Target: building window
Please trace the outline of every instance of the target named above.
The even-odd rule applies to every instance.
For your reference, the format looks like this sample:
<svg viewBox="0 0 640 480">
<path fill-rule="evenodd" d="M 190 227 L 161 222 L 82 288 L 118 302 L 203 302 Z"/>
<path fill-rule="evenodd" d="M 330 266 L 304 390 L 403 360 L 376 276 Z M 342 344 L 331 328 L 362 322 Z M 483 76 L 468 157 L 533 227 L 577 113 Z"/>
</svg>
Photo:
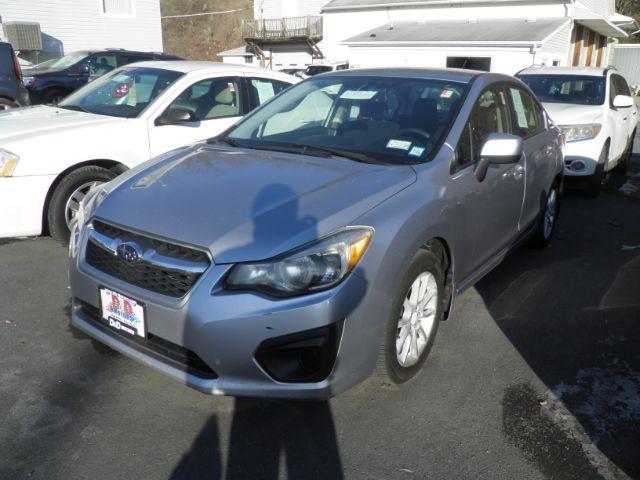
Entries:
<svg viewBox="0 0 640 480">
<path fill-rule="evenodd" d="M 484 71 L 488 72 L 491 71 L 491 57 L 447 57 L 447 68 L 455 68 L 475 70 Z"/>
<path fill-rule="evenodd" d="M 101 4 L 102 13 L 109 15 L 133 15 L 133 0 L 100 0 Z"/>
<path fill-rule="evenodd" d="M 252 64 L 253 62 L 253 57 L 244 57 L 245 59 L 245 63 L 248 64 Z"/>
</svg>

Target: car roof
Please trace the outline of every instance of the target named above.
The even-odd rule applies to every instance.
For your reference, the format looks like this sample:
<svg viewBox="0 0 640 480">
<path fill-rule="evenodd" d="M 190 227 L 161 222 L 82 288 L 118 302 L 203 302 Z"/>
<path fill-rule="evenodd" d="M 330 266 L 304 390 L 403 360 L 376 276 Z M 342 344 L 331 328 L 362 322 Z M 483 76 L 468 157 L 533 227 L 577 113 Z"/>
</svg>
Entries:
<svg viewBox="0 0 640 480">
<path fill-rule="evenodd" d="M 471 70 L 449 68 L 445 69 L 409 68 L 368 68 L 362 69 L 338 70 L 322 74 L 316 77 L 337 76 L 352 76 L 356 75 L 363 76 L 371 76 L 393 78 L 404 78 L 425 79 L 451 81 L 465 83 L 469 83 L 478 76 L 489 75 L 494 76 L 497 74 L 490 74 L 486 72 Z M 504 76 L 507 79 L 512 77 Z"/>
<path fill-rule="evenodd" d="M 270 73 L 268 75 L 279 76 L 285 79 L 291 79 L 292 76 L 281 72 L 237 64 L 231 64 L 219 62 L 203 61 L 171 60 L 155 60 L 151 61 L 144 61 L 126 65 L 126 67 L 136 67 L 155 68 L 169 70 L 184 73 L 212 71 L 219 72 L 231 71 L 235 72 L 240 71 L 249 73 L 253 72 L 260 73 Z"/>
<path fill-rule="evenodd" d="M 533 66 L 519 72 L 518 75 L 565 75 L 588 76 L 605 76 L 608 70 L 610 69 L 598 67 L 564 67 L 542 66 Z"/>
</svg>

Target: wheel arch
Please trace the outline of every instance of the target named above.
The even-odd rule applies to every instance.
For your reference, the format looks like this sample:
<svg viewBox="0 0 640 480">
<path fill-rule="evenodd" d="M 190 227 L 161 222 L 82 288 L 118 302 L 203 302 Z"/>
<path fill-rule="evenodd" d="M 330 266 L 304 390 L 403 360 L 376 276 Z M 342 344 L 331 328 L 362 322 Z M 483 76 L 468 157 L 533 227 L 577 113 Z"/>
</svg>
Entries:
<svg viewBox="0 0 640 480">
<path fill-rule="evenodd" d="M 104 159 L 96 159 L 74 164 L 58 174 L 50 186 L 45 199 L 42 212 L 42 234 L 49 234 L 49 227 L 47 217 L 51 198 L 56 188 L 65 176 L 74 171 L 80 168 L 88 166 L 96 166 L 104 168 L 113 172 L 119 175 L 128 170 L 128 167 L 120 162 L 114 160 Z"/>
<path fill-rule="evenodd" d="M 435 254 L 440 260 L 443 266 L 445 279 L 443 304 L 444 308 L 444 319 L 448 319 L 451 310 L 453 298 L 453 269 L 454 265 L 450 245 L 443 237 L 435 236 L 423 243 L 420 249 L 428 250 Z"/>
</svg>

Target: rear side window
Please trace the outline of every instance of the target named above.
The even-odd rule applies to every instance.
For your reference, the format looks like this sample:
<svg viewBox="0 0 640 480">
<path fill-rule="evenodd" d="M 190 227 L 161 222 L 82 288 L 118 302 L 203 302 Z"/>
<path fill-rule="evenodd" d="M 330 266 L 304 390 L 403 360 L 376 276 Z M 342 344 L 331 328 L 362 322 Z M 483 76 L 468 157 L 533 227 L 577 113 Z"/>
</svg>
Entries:
<svg viewBox="0 0 640 480">
<path fill-rule="evenodd" d="M 248 80 L 249 90 L 254 108 L 260 105 L 290 86 L 288 83 L 266 78 L 250 78 Z"/>
<path fill-rule="evenodd" d="M 509 95 L 511 102 L 514 115 L 514 134 L 526 138 L 536 135 L 544 130 L 544 122 L 541 108 L 532 96 L 527 92 L 520 88 L 511 86 L 509 89 Z"/>
</svg>

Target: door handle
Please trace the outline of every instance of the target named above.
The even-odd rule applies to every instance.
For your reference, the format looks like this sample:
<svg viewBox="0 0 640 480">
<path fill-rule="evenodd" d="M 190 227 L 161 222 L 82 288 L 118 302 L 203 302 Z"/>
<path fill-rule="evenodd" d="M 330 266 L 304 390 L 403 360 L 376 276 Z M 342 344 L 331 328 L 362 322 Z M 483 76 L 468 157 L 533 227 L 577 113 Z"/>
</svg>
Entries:
<svg viewBox="0 0 640 480">
<path fill-rule="evenodd" d="M 628 120 L 628 117 L 623 117 L 623 120 L 626 121 Z"/>
</svg>

